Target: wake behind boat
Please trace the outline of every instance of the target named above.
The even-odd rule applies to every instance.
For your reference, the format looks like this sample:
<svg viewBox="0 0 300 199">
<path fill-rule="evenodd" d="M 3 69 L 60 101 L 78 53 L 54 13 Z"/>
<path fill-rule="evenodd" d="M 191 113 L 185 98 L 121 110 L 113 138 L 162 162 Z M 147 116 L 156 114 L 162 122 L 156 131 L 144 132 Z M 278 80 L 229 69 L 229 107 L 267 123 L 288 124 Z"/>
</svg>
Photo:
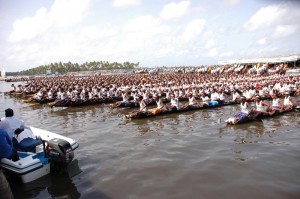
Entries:
<svg viewBox="0 0 300 199">
<path fill-rule="evenodd" d="M 59 171 L 67 168 L 70 164 L 76 160 L 74 152 L 78 147 L 78 143 L 74 140 L 70 138 L 48 131 L 41 129 L 33 127 L 25 127 L 32 131 L 34 135 L 37 139 L 29 140 L 21 145 L 18 151 L 19 160 L 15 162 L 4 157 L 1 162 L 1 166 L 6 174 L 15 177 L 20 177 L 23 183 L 28 183 L 40 178 L 52 172 Z"/>
</svg>

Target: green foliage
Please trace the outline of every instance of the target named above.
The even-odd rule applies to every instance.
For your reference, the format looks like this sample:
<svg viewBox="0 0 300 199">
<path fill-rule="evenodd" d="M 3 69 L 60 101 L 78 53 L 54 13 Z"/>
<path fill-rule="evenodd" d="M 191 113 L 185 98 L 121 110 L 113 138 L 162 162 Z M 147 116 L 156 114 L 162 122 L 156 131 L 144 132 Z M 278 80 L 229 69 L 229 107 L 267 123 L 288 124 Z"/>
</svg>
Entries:
<svg viewBox="0 0 300 199">
<path fill-rule="evenodd" d="M 41 75 L 45 74 L 50 70 L 52 74 L 64 74 L 70 72 L 91 71 L 103 70 L 124 69 L 134 69 L 139 67 L 139 62 L 137 63 L 123 62 L 125 63 L 118 63 L 116 62 L 110 63 L 107 61 L 95 61 L 91 62 L 86 62 L 80 65 L 77 63 L 73 63 L 69 62 L 65 63 L 60 62 L 58 63 L 52 63 L 48 65 L 42 65 L 35 68 L 30 69 L 18 72 L 7 72 L 6 74 L 7 76 L 26 75 Z"/>
</svg>

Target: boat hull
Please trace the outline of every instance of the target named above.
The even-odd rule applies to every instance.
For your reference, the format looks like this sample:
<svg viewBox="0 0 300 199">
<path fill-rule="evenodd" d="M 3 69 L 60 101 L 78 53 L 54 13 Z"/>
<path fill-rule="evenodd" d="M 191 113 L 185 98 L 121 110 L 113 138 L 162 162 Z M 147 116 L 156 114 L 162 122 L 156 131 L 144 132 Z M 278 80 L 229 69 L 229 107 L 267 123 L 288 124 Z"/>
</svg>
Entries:
<svg viewBox="0 0 300 199">
<path fill-rule="evenodd" d="M 229 103 L 224 103 L 216 105 L 210 106 L 188 106 L 184 108 L 182 108 L 178 110 L 165 110 L 158 112 L 155 114 L 149 111 L 145 112 L 138 112 L 132 113 L 128 115 L 123 115 L 123 118 L 126 119 L 140 119 L 144 118 L 155 117 L 161 115 L 181 113 L 191 111 L 195 111 L 199 110 L 215 108 L 220 107 L 239 104 L 237 103 L 239 102 L 227 102 Z"/>
<path fill-rule="evenodd" d="M 7 175 L 10 175 L 15 177 L 19 177 L 22 181 L 24 183 L 28 183 L 38 179 L 50 173 L 50 163 L 47 158 L 45 158 L 44 152 L 40 152 L 36 154 L 33 153 L 19 152 L 20 160 L 13 162 L 12 160 L 6 159 L 2 159 L 1 165 L 4 171 Z"/>
<path fill-rule="evenodd" d="M 224 121 L 228 124 L 226 125 L 234 125 L 246 123 L 257 121 L 262 121 L 262 119 L 264 119 L 278 116 L 286 113 L 291 112 L 295 110 L 297 111 L 299 109 L 289 109 L 287 110 L 283 110 L 272 115 L 267 114 L 263 114 L 258 117 L 249 117 L 245 115 L 242 119 L 239 119 L 235 117 L 230 117 L 226 120 Z"/>
</svg>

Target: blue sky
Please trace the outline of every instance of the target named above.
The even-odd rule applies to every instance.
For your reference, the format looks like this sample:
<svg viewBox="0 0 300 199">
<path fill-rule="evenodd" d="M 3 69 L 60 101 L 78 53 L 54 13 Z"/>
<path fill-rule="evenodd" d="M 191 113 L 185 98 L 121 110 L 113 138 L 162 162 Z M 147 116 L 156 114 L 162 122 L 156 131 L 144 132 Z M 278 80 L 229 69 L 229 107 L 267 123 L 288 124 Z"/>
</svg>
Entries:
<svg viewBox="0 0 300 199">
<path fill-rule="evenodd" d="M 186 0 L 179 1 L 157 0 L 6 0 L 0 0 L 0 55 L 1 63 L 0 68 L 4 67 L 6 71 L 18 71 L 56 62 L 67 62 L 80 63 L 95 61 L 139 62 L 141 67 L 170 66 L 194 66 L 216 64 L 222 60 L 300 54 L 299 46 L 300 42 L 300 2 L 295 0 L 286 1 L 272 0 Z"/>
</svg>

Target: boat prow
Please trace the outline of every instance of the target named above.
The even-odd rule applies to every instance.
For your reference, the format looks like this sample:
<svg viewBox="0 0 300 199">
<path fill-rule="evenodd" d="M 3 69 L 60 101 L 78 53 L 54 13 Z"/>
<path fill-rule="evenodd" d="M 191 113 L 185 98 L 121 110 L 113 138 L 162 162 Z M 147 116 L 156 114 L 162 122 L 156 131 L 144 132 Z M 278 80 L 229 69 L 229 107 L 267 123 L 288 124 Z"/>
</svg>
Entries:
<svg viewBox="0 0 300 199">
<path fill-rule="evenodd" d="M 43 140 L 48 141 L 52 139 L 58 138 L 59 139 L 65 140 L 65 141 L 69 142 L 73 150 L 77 149 L 79 146 L 79 145 L 74 139 L 60 135 L 56 133 L 51 132 L 43 129 L 41 129 L 34 127 L 25 127 L 31 130 L 36 137 L 40 137 Z"/>
</svg>

